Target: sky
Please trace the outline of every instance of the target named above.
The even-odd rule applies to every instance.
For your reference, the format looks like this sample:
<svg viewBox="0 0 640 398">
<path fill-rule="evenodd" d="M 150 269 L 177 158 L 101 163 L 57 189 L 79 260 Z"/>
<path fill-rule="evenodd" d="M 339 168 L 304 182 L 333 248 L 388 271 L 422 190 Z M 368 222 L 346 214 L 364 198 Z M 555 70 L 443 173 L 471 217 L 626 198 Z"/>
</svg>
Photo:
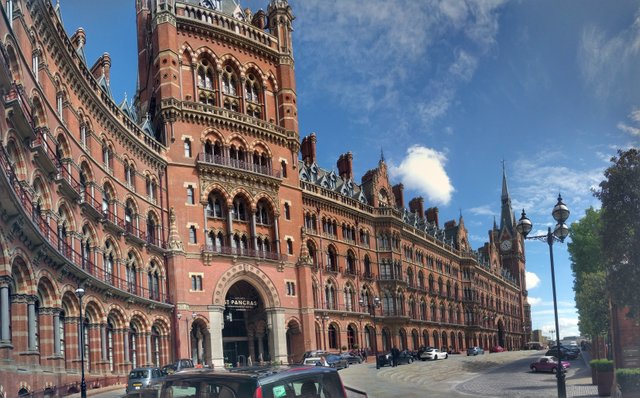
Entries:
<svg viewBox="0 0 640 398">
<path fill-rule="evenodd" d="M 295 17 L 293 35 L 300 137 L 316 132 L 319 165 L 334 170 L 340 153 L 353 152 L 356 180 L 378 164 L 382 151 L 391 171 L 392 184 L 403 182 L 406 202 L 417 196 L 425 197 L 425 207 L 438 206 L 441 222 L 463 216 L 472 247 L 479 248 L 486 242 L 495 217 L 499 220 L 503 160 L 516 219 L 523 207 L 534 225 L 533 234 L 543 234 L 556 223 L 550 214 L 560 192 L 571 213 L 568 223 L 581 219 L 589 206 L 600 207 L 593 194 L 617 150 L 640 146 L 640 1 L 551 0 L 523 1 L 493 0 L 393 0 L 290 1 Z M 134 1 L 119 0 L 102 2 L 60 0 L 64 24 L 70 36 L 80 25 L 87 32 L 86 56 L 90 65 L 105 51 L 112 57 L 111 87 L 116 103 L 134 94 L 137 69 Z M 544 242 L 526 241 L 527 282 L 533 327 L 549 337 L 555 336 L 549 250 Z M 579 335 L 570 261 L 565 242 L 553 245 L 556 280 L 560 337 Z M 244 0 L 241 5 L 255 10 L 267 8 L 268 0 Z"/>
</svg>

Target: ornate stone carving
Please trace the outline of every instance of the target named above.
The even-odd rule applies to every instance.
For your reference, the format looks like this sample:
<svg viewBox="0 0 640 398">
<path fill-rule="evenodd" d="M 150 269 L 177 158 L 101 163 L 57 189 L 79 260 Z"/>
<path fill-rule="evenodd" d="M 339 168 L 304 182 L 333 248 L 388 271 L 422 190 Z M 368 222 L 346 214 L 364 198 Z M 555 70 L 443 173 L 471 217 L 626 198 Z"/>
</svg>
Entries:
<svg viewBox="0 0 640 398">
<path fill-rule="evenodd" d="M 169 240 L 168 245 L 170 250 L 177 252 L 184 252 L 184 246 L 177 229 L 176 220 L 176 216 L 175 211 L 173 207 L 171 207 L 169 213 Z"/>
</svg>

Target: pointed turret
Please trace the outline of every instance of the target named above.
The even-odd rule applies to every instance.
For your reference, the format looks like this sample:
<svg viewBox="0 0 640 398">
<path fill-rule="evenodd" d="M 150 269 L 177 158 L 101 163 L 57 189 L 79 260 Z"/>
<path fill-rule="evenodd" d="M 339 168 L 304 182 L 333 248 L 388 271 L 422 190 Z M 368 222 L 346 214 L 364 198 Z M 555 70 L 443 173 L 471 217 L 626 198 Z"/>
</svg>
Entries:
<svg viewBox="0 0 640 398">
<path fill-rule="evenodd" d="M 515 225 L 513 213 L 510 196 L 508 190 L 507 180 L 505 167 L 503 162 L 502 190 L 501 201 L 500 232 L 506 229 L 512 237 L 515 235 Z"/>
</svg>

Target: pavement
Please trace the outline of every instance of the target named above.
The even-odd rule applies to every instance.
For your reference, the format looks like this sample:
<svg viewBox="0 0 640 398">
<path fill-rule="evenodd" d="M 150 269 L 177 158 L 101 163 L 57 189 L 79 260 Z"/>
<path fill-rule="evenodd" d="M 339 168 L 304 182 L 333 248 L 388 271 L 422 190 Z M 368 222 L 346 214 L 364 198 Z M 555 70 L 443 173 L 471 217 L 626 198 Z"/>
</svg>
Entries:
<svg viewBox="0 0 640 398">
<path fill-rule="evenodd" d="M 469 357 L 462 355 L 453 355 L 447 360 L 428 362 L 419 361 L 413 364 L 394 367 L 385 367 L 377 370 L 371 358 L 368 363 L 354 365 L 340 371 L 341 378 L 346 386 L 367 392 L 369 398 L 385 398 L 389 397 L 420 398 L 427 396 L 431 398 L 506 397 L 521 398 L 557 397 L 556 378 L 550 374 L 523 372 L 522 367 L 527 366 L 532 359 L 543 354 L 539 351 L 513 351 L 496 354 L 488 354 L 475 357 Z M 590 355 L 585 351 L 577 360 L 572 361 L 572 366 L 566 374 L 567 397 L 593 398 L 598 397 L 597 386 L 591 384 Z M 124 386 L 112 386 L 100 389 L 88 390 L 87 395 L 94 398 L 116 398 L 124 396 Z M 69 397 L 79 398 L 79 393 Z"/>
</svg>

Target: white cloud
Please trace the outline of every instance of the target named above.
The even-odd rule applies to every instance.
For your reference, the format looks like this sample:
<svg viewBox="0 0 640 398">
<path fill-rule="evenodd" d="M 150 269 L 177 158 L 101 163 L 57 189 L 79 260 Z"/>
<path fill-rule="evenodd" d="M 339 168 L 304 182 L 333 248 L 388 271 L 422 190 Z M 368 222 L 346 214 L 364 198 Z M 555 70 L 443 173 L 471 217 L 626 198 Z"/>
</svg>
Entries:
<svg viewBox="0 0 640 398">
<path fill-rule="evenodd" d="M 540 282 L 540 278 L 534 273 L 529 271 L 526 271 L 526 277 L 525 275 L 527 289 L 532 289 L 538 286 Z"/>
<path fill-rule="evenodd" d="M 640 64 L 640 14 L 636 13 L 636 17 L 631 25 L 624 28 L 612 35 L 608 36 L 604 29 L 597 26 L 591 25 L 584 29 L 578 51 L 577 62 L 580 68 L 582 77 L 587 86 L 594 92 L 597 98 L 604 101 L 613 96 L 620 96 L 620 91 L 627 90 L 632 90 L 634 86 L 626 83 L 635 79 L 637 68 Z"/>
<path fill-rule="evenodd" d="M 338 102 L 353 115 L 381 110 L 377 116 L 394 122 L 395 134 L 399 134 L 396 125 L 410 115 L 418 115 L 425 131 L 431 122 L 447 113 L 456 98 L 458 89 L 472 78 L 477 68 L 479 60 L 495 47 L 500 9 L 506 0 L 428 0 L 424 1 L 402 0 L 369 0 L 365 2 L 345 1 L 300 1 L 295 4 L 297 50 L 302 56 L 296 58 L 307 72 L 304 85 L 313 90 L 304 95 L 329 96 L 328 100 Z M 317 54 L 325 54 L 320 61 Z"/>
<path fill-rule="evenodd" d="M 540 304 L 542 302 L 542 298 L 529 296 L 527 298 L 528 303 L 533 306 Z"/>
<path fill-rule="evenodd" d="M 497 214 L 492 210 L 490 205 L 482 205 L 484 206 L 480 206 L 472 208 L 468 210 L 471 214 L 475 215 L 484 216 L 492 216 Z"/>
<path fill-rule="evenodd" d="M 635 126 L 630 125 L 624 122 L 619 122 L 617 125 L 618 129 L 635 137 L 640 137 L 640 128 L 636 126 L 640 124 L 640 109 L 634 109 L 628 117 L 637 125 Z"/>
<path fill-rule="evenodd" d="M 407 155 L 397 167 L 391 162 L 390 169 L 391 177 L 401 180 L 405 187 L 427 197 L 429 201 L 438 204 L 448 204 L 454 189 L 446 172 L 444 167 L 446 163 L 447 159 L 444 153 L 422 146 L 415 145 L 407 149 Z"/>
</svg>

